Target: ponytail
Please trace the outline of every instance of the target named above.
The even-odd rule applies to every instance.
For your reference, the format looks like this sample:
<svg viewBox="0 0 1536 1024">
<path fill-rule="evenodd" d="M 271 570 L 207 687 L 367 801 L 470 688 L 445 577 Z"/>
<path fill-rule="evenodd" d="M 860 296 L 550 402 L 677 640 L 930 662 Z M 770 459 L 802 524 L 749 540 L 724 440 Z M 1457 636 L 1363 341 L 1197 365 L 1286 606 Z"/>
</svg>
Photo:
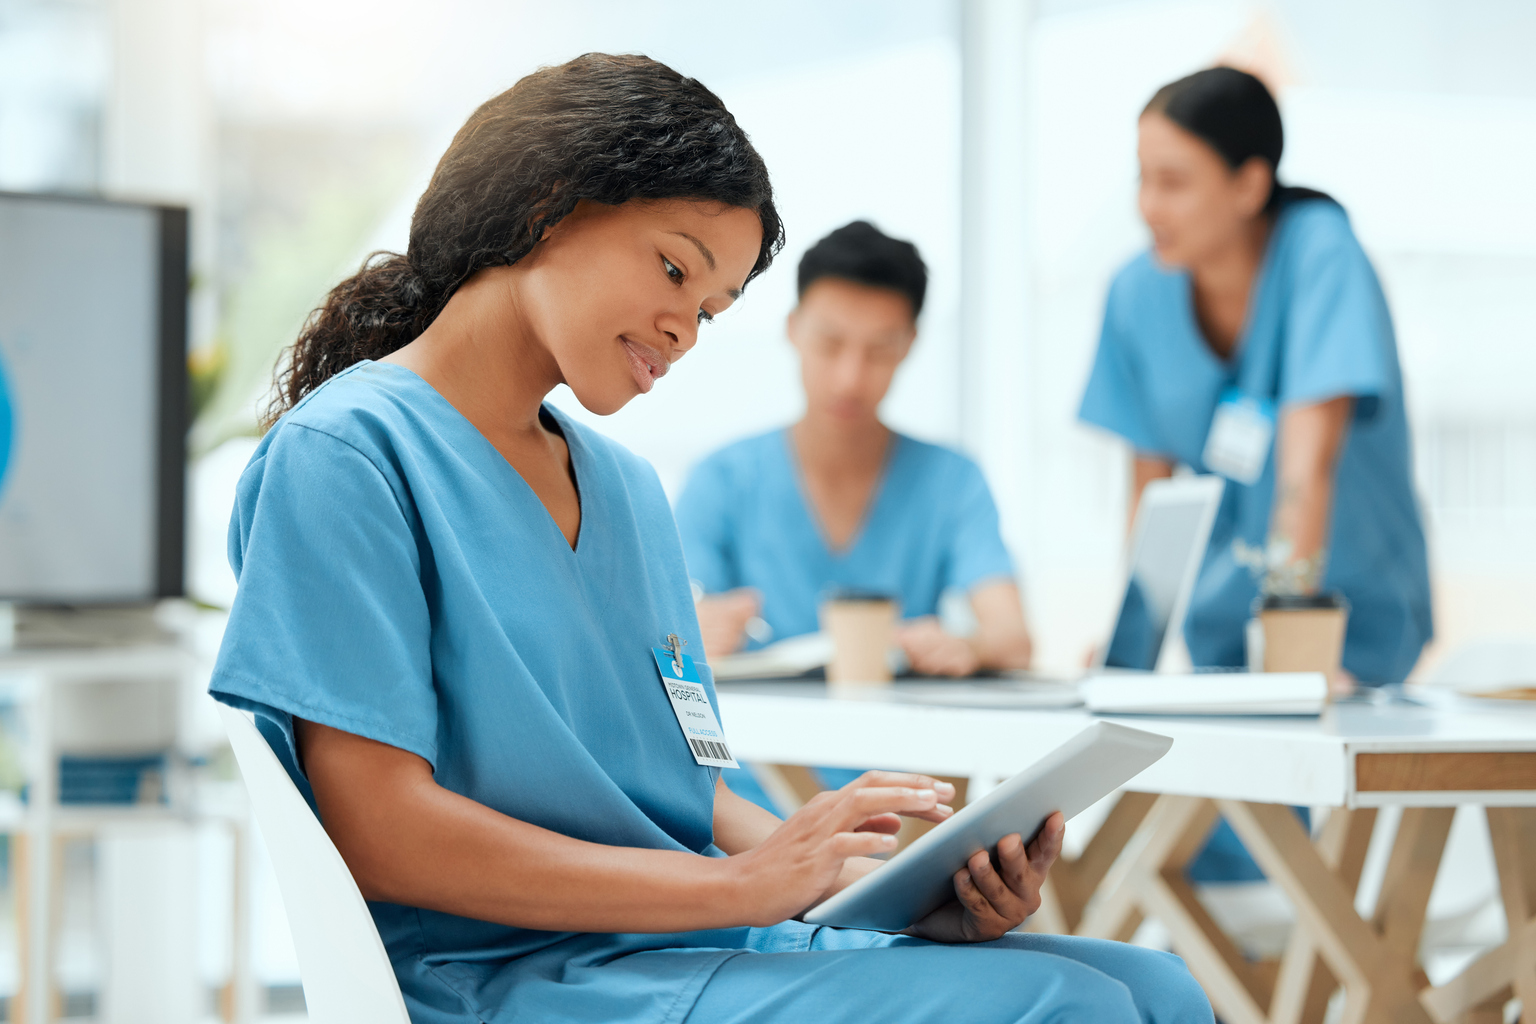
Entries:
<svg viewBox="0 0 1536 1024">
<path fill-rule="evenodd" d="M 275 392 L 262 417 L 262 429 L 269 429 L 281 415 L 326 380 L 359 361 L 379 359 L 403 347 L 425 330 L 447 299 L 435 301 L 426 282 L 415 272 L 406 256 L 379 250 L 369 255 L 357 272 L 332 288 L 323 305 L 309 314 L 294 344 L 285 350 L 277 371 Z"/>
</svg>

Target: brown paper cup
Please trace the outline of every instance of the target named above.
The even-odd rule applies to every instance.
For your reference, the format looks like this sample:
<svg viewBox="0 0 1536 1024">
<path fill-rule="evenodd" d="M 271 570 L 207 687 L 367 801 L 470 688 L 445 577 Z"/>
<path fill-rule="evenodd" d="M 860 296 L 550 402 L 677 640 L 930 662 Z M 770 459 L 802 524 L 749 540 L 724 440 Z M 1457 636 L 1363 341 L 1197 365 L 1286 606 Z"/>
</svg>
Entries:
<svg viewBox="0 0 1536 1024">
<path fill-rule="evenodd" d="M 1264 609 L 1258 615 L 1263 630 L 1263 671 L 1268 672 L 1291 672 L 1318 671 L 1331 676 L 1339 671 L 1348 617 L 1348 607 Z"/>
<path fill-rule="evenodd" d="M 830 634 L 834 647 L 832 660 L 827 669 L 828 682 L 840 686 L 883 686 L 891 683 L 892 675 L 888 653 L 894 642 L 898 608 L 894 600 L 879 597 L 833 598 L 821 605 L 820 615 L 823 629 Z"/>
</svg>

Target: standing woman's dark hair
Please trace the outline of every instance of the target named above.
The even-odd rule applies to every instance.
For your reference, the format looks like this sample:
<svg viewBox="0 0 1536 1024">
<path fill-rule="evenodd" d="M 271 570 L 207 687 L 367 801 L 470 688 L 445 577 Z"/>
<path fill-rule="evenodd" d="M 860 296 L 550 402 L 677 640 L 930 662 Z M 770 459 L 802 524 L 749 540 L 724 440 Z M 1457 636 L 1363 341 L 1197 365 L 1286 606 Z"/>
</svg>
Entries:
<svg viewBox="0 0 1536 1024">
<path fill-rule="evenodd" d="M 1159 113 L 1211 146 L 1234 171 L 1255 156 L 1267 162 L 1274 178 L 1265 212 L 1274 213 L 1283 202 L 1308 198 L 1329 199 L 1328 194 L 1311 189 L 1281 186 L 1277 173 L 1285 142 L 1280 112 L 1274 97 L 1260 79 L 1249 73 L 1225 66 L 1202 70 L 1161 87 L 1151 98 L 1142 113 Z"/>
<path fill-rule="evenodd" d="M 413 214 L 407 253 L 372 253 L 357 273 L 334 287 L 280 359 L 275 394 L 263 420 L 267 428 L 308 393 L 353 363 L 391 354 L 425 331 L 460 286 L 481 269 L 514 264 L 583 199 L 614 206 L 630 200 L 698 199 L 756 211 L 763 228 L 761 248 L 748 280 L 764 271 L 782 246 L 784 234 L 764 162 L 720 99 L 701 83 L 645 56 L 589 53 L 561 65 L 540 69 L 480 106 L 459 131 L 439 163 Z"/>
</svg>

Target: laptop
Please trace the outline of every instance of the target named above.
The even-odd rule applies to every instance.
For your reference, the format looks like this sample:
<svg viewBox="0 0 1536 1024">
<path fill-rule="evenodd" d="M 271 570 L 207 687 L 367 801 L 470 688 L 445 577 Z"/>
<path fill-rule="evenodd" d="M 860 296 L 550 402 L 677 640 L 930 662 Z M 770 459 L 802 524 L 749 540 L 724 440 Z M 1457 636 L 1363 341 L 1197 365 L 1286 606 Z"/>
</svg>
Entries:
<svg viewBox="0 0 1536 1024">
<path fill-rule="evenodd" d="M 1185 615 L 1205 555 L 1224 488 L 1224 478 L 1212 475 L 1191 475 L 1152 481 L 1145 486 L 1131 533 L 1130 556 L 1116 619 L 1087 676 L 1152 673 L 1183 654 L 1182 632 Z M 1084 676 L 1048 678 L 1028 671 L 978 683 L 897 683 L 895 697 L 922 702 L 966 706 L 1017 707 L 1066 707 L 1081 703 L 1077 685 Z"/>
<path fill-rule="evenodd" d="M 1181 650 L 1183 619 L 1204 557 L 1225 484 L 1220 476 L 1183 476 L 1149 482 L 1144 489 L 1132 531 L 1128 569 L 1116 621 L 1092 668 L 1093 674 L 1156 671 L 1173 651 Z M 965 705 L 1066 706 L 1079 702 L 1075 685 L 1083 677 L 1049 678 L 1025 671 L 978 683 L 917 681 L 896 683 L 892 697 Z M 713 666 L 716 681 L 795 677 L 827 663 L 831 655 L 830 638 L 822 632 L 782 641 L 759 650 L 729 656 Z"/>
<path fill-rule="evenodd" d="M 1171 654 L 1182 646 L 1182 628 L 1189 601 L 1204 560 L 1225 484 L 1223 477 L 1211 475 L 1181 477 L 1152 481 L 1144 489 L 1132 533 L 1131 556 L 1118 614 L 1107 643 L 1100 650 L 1094 666 L 1097 671 L 1152 672 L 1165 665 Z"/>
</svg>

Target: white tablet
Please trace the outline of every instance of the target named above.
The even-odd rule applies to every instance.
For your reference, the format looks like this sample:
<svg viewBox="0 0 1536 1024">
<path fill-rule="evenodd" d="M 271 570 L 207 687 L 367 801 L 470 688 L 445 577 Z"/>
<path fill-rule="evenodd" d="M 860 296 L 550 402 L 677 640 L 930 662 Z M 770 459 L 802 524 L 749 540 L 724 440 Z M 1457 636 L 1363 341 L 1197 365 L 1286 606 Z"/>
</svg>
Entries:
<svg viewBox="0 0 1536 1024">
<path fill-rule="evenodd" d="M 953 876 L 979 849 L 994 851 L 1000 838 L 1016 832 L 1031 840 L 1050 813 L 1059 810 L 1069 819 L 1128 782 L 1166 753 L 1173 741 L 1167 736 L 1098 721 L 921 837 L 879 869 L 862 878 L 803 915 L 807 923 L 898 932 L 954 898 Z"/>
</svg>

